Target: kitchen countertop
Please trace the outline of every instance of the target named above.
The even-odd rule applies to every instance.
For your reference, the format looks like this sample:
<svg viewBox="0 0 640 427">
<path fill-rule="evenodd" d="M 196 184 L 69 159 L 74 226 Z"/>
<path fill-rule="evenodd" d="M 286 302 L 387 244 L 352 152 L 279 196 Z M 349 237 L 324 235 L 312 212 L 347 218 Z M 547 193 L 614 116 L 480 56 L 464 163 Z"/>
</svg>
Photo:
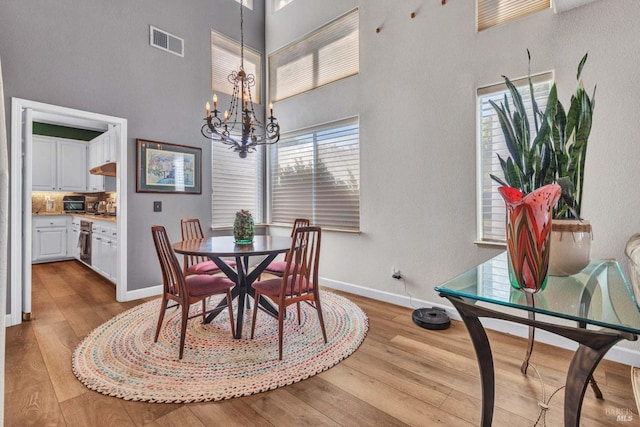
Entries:
<svg viewBox="0 0 640 427">
<path fill-rule="evenodd" d="M 117 222 L 117 216 L 107 216 L 100 214 L 100 215 L 77 213 L 55 212 L 41 212 L 37 213 L 33 213 L 33 216 L 74 216 L 82 218 L 102 221 L 113 222 Z"/>
</svg>

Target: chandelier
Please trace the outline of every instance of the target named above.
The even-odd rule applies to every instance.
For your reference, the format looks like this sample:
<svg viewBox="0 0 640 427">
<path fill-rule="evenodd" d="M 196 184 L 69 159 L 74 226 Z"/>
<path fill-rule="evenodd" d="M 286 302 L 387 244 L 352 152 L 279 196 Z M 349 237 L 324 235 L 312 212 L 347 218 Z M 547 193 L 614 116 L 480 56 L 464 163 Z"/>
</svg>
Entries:
<svg viewBox="0 0 640 427">
<path fill-rule="evenodd" d="M 209 102 L 206 103 L 206 122 L 201 129 L 203 136 L 209 139 L 221 142 L 238 153 L 240 158 L 246 158 L 248 152 L 255 152 L 258 145 L 270 145 L 278 142 L 280 137 L 280 127 L 276 119 L 273 115 L 273 104 L 269 102 L 269 115 L 266 125 L 261 122 L 256 115 L 252 98 L 251 89 L 255 84 L 255 76 L 244 71 L 243 11 L 243 0 L 240 0 L 240 30 L 241 34 L 240 67 L 238 71 L 234 71 L 228 76 L 228 80 L 233 86 L 233 90 L 229 109 L 221 116 L 218 109 L 217 94 L 213 94 L 213 112 Z"/>
</svg>

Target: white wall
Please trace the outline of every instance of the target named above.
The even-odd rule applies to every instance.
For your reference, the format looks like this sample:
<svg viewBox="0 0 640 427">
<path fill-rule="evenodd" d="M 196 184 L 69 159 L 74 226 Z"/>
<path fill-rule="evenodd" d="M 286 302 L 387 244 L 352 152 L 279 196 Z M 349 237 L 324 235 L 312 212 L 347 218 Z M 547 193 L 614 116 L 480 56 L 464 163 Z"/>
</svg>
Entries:
<svg viewBox="0 0 640 427">
<path fill-rule="evenodd" d="M 432 288 L 500 252 L 474 245 L 476 233 L 475 198 L 476 88 L 501 81 L 502 74 L 515 78 L 527 75 L 527 47 L 532 53 L 532 73 L 554 69 L 561 99 L 566 105 L 574 88 L 576 67 L 586 51 L 590 56 L 582 75 L 587 88 L 598 85 L 593 129 L 587 158 L 583 214 L 594 225 L 593 258 L 617 258 L 626 269 L 624 246 L 630 235 L 640 230 L 640 198 L 635 184 L 640 181 L 640 138 L 634 127 L 640 112 L 637 95 L 640 81 L 640 41 L 637 28 L 640 17 L 640 3 L 636 0 L 601 0 L 555 15 L 551 9 L 477 34 L 475 30 L 475 9 L 470 1 L 448 2 L 444 7 L 438 2 L 358 0 L 297 0 L 273 14 L 267 0 L 266 47 L 268 54 L 355 7 L 360 7 L 360 75 L 277 103 L 277 116 L 285 131 L 360 113 L 361 139 L 361 235 L 326 232 L 323 241 L 321 275 L 333 280 L 393 294 L 404 294 L 403 283 L 390 278 L 392 265 L 400 269 L 406 280 L 407 290 L 415 299 L 443 303 Z"/>
</svg>

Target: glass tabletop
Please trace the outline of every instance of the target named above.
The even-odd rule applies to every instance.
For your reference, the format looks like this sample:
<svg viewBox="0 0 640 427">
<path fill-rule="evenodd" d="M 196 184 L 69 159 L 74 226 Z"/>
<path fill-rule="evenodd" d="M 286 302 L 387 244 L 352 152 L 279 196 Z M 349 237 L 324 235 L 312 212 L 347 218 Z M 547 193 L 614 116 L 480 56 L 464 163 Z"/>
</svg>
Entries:
<svg viewBox="0 0 640 427">
<path fill-rule="evenodd" d="M 577 274 L 570 276 L 554 276 L 550 275 L 545 289 L 533 295 L 533 304 L 527 302 L 526 294 L 522 291 L 512 288 L 509 282 L 506 251 L 480 265 L 436 287 L 435 290 L 444 296 L 455 296 L 476 302 L 481 301 L 534 312 L 636 334 L 640 334 L 640 308 L 617 262 L 612 260 L 591 260 L 590 264 Z"/>
</svg>

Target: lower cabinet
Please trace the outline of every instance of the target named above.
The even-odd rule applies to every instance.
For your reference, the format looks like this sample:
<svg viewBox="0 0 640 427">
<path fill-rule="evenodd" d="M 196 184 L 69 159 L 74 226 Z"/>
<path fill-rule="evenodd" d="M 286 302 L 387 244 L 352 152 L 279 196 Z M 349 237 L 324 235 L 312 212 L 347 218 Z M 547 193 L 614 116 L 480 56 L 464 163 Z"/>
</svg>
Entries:
<svg viewBox="0 0 640 427">
<path fill-rule="evenodd" d="M 102 275 L 115 283 L 117 279 L 117 237 L 115 224 L 102 221 L 94 221 L 92 229 L 92 267 Z"/>
<path fill-rule="evenodd" d="M 34 217 L 32 222 L 33 227 L 32 240 L 32 262 L 43 262 L 63 260 L 69 258 L 68 251 L 68 231 L 69 217 L 61 216 L 47 216 L 45 217 Z"/>
<path fill-rule="evenodd" d="M 80 260 L 80 248 L 79 244 L 80 230 L 80 217 L 72 217 L 71 224 L 68 234 L 68 249 L 67 247 L 68 256 Z"/>
</svg>

